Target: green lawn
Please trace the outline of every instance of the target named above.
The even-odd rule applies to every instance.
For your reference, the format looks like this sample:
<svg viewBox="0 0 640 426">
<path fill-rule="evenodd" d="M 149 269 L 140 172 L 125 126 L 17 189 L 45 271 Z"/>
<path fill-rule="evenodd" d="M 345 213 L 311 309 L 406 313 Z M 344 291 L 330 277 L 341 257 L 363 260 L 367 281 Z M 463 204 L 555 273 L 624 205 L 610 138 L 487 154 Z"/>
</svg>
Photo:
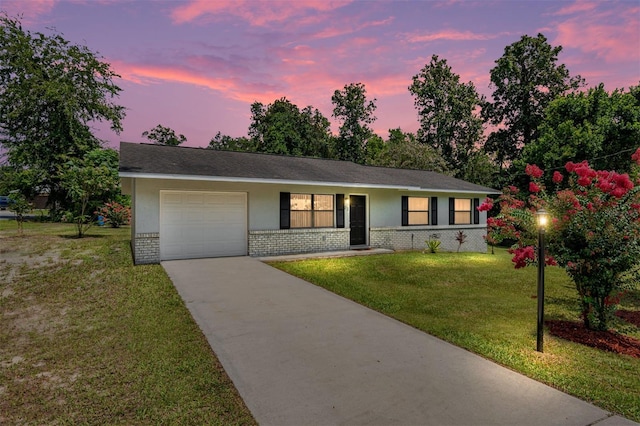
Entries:
<svg viewBox="0 0 640 426">
<path fill-rule="evenodd" d="M 515 270 L 506 251 L 499 250 L 494 254 L 448 253 L 427 254 L 416 252 L 345 258 L 319 259 L 272 264 L 283 270 L 483 356 L 561 390 L 636 421 L 640 421 L 640 359 L 603 352 L 546 335 L 543 355 L 536 351 L 537 285 L 537 268 Z M 577 320 L 577 295 L 571 282 L 561 268 L 546 268 L 546 319 Z M 640 309 L 640 290 L 628 295 L 623 302 L 624 309 Z M 619 329 L 639 339 L 639 329 L 618 322 Z"/>
<path fill-rule="evenodd" d="M 256 424 L 160 265 L 132 266 L 129 244 L 129 229 L 91 228 L 86 238 L 76 240 L 74 225 L 35 223 L 26 223 L 24 237 L 17 236 L 15 221 L 1 220 L 0 225 L 0 424 Z"/>
</svg>

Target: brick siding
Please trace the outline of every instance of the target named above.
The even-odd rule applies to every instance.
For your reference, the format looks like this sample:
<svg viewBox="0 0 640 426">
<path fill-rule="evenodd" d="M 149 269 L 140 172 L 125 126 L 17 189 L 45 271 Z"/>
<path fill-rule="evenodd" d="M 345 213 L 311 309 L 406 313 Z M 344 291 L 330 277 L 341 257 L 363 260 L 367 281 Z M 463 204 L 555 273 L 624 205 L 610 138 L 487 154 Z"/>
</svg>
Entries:
<svg viewBox="0 0 640 426">
<path fill-rule="evenodd" d="M 155 264 L 160 263 L 160 246 L 159 233 L 140 233 L 135 235 L 135 237 L 132 242 L 132 250 L 134 254 L 134 264 Z"/>
<path fill-rule="evenodd" d="M 456 237 L 459 231 L 463 231 L 467 235 L 466 242 L 460 247 L 460 251 L 471 252 L 486 252 L 487 246 L 484 237 L 486 234 L 486 228 L 470 227 L 468 228 L 462 227 L 440 228 L 432 227 L 396 227 L 392 228 L 370 228 L 370 246 L 377 248 L 387 248 L 395 250 L 423 250 L 427 247 L 426 242 L 429 238 L 441 241 L 440 251 L 457 251 L 459 245 Z"/>
<path fill-rule="evenodd" d="M 344 250 L 348 250 L 350 238 L 349 229 L 320 228 L 316 229 L 298 229 L 276 230 L 249 231 L 249 256 L 268 256 L 303 253 Z"/>
<path fill-rule="evenodd" d="M 321 228 L 313 229 L 265 230 L 249 231 L 248 240 L 248 255 L 255 257 L 346 250 L 350 248 L 350 229 Z M 469 252 L 485 252 L 487 247 L 484 238 L 486 234 L 486 228 L 471 227 L 467 228 L 463 227 L 442 228 L 430 227 L 393 227 L 389 228 L 370 228 L 370 247 L 377 248 L 386 248 L 396 250 L 426 250 L 426 242 L 429 238 L 441 240 L 440 251 L 458 251 L 458 243 L 455 239 L 459 231 L 463 231 L 467 236 L 466 242 L 460 247 L 460 251 Z M 136 235 L 132 242 L 132 248 L 135 264 L 156 264 L 160 262 L 160 248 L 159 233 L 141 233 Z"/>
</svg>

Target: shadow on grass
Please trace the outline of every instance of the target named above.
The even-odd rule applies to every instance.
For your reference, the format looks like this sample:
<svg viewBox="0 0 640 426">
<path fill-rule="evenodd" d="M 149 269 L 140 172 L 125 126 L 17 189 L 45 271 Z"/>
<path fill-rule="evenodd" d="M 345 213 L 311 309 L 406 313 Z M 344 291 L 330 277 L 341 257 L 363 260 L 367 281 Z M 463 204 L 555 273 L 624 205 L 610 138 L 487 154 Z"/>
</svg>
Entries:
<svg viewBox="0 0 640 426">
<path fill-rule="evenodd" d="M 59 237 L 63 239 L 72 239 L 81 240 L 100 239 L 108 237 L 107 235 L 91 234 L 85 234 L 81 237 L 80 237 L 76 234 L 58 234 L 58 238 Z"/>
<path fill-rule="evenodd" d="M 567 319 L 565 320 L 573 319 L 566 313 L 575 312 L 575 313 L 579 312 L 579 300 L 575 297 L 561 297 L 545 296 L 545 305 L 554 305 L 557 307 L 561 307 L 565 313 L 561 315 L 554 315 L 554 319 Z"/>
<path fill-rule="evenodd" d="M 629 304 L 638 308 L 640 308 L 640 286 L 638 286 L 638 288 L 630 290 L 627 291 L 624 295 L 622 299 L 624 303 Z"/>
</svg>

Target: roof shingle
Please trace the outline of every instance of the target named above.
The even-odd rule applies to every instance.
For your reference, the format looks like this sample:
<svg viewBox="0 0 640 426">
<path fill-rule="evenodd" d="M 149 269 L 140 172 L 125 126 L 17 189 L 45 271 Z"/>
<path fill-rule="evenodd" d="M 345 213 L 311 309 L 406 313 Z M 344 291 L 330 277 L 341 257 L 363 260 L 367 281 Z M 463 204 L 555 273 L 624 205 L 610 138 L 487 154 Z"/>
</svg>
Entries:
<svg viewBox="0 0 640 426">
<path fill-rule="evenodd" d="M 484 194 L 497 193 L 494 189 L 474 184 L 435 172 L 359 165 L 351 162 L 317 158 L 297 157 L 268 154 L 211 150 L 207 149 L 121 142 L 120 148 L 120 161 L 119 172 L 122 177 L 150 176 L 184 176 L 186 180 L 191 176 L 245 180 L 292 181 L 320 184 L 348 184 L 356 186 L 419 188 L 423 190 L 475 192 Z"/>
</svg>

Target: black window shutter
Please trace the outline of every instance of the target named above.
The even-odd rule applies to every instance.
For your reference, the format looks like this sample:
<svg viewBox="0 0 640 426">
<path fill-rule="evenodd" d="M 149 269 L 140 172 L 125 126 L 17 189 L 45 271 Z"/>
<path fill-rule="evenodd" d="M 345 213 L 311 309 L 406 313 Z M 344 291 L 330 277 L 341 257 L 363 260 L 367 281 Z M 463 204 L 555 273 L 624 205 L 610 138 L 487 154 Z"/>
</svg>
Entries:
<svg viewBox="0 0 640 426">
<path fill-rule="evenodd" d="M 408 216 L 408 196 L 403 196 L 401 197 L 402 201 L 402 226 L 408 226 L 409 222 Z"/>
<path fill-rule="evenodd" d="M 345 197 L 344 194 L 336 194 L 336 227 L 339 228 L 345 228 L 344 201 Z"/>
<path fill-rule="evenodd" d="M 290 193 L 286 192 L 280 192 L 280 229 L 290 229 Z"/>
<path fill-rule="evenodd" d="M 438 197 L 431 197 L 431 203 L 430 224 L 433 225 L 437 225 L 438 223 Z"/>
<path fill-rule="evenodd" d="M 480 202 L 479 198 L 474 198 L 473 201 L 473 208 L 474 220 L 474 224 L 479 224 L 480 222 L 480 213 L 478 209 Z"/>
<path fill-rule="evenodd" d="M 449 198 L 449 225 L 454 225 L 455 223 L 455 198 Z"/>
</svg>

